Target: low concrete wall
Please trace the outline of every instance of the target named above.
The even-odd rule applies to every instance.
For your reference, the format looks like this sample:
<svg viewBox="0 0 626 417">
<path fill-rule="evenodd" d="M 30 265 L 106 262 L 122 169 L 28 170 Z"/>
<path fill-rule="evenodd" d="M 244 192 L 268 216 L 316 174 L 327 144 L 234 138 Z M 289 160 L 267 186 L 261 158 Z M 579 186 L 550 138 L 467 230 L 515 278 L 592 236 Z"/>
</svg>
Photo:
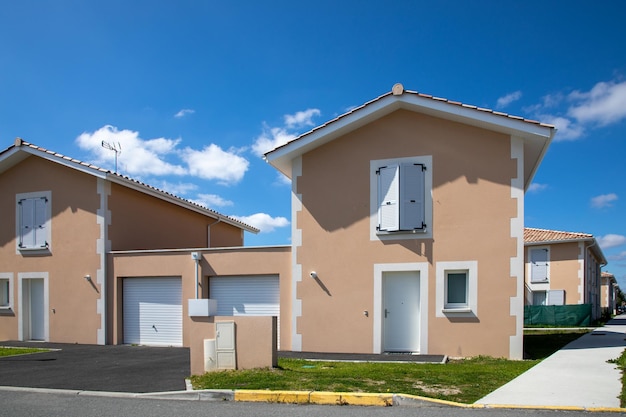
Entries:
<svg viewBox="0 0 626 417">
<path fill-rule="evenodd" d="M 236 317 L 216 316 L 218 317 L 197 318 L 193 319 L 189 328 L 190 332 L 190 363 L 191 373 L 195 375 L 205 373 L 205 364 L 204 339 L 215 339 L 215 323 L 222 321 L 235 321 L 236 361 L 238 369 L 247 369 L 273 367 L 277 366 L 277 317 Z"/>
</svg>

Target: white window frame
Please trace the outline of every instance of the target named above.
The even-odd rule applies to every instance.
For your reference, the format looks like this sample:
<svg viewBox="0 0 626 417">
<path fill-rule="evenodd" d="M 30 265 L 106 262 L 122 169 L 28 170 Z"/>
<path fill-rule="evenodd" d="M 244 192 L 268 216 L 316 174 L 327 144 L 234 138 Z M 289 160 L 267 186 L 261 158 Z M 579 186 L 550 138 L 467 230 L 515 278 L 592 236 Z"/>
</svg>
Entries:
<svg viewBox="0 0 626 417">
<path fill-rule="evenodd" d="M 0 304 L 0 314 L 3 312 L 12 311 L 14 304 L 14 299 L 13 295 L 14 291 L 14 282 L 13 273 L 0 273 L 0 290 L 8 285 L 6 297 L 7 304 Z M 4 300 L 0 299 L 0 303 Z"/>
<path fill-rule="evenodd" d="M 535 284 L 546 283 L 550 282 L 550 255 L 551 255 L 549 246 L 532 246 L 528 248 L 528 256 L 529 280 L 530 284 Z M 546 251 L 546 278 L 541 280 L 534 279 L 533 268 L 533 260 L 532 255 L 533 251 Z"/>
<path fill-rule="evenodd" d="M 43 191 L 41 192 L 21 193 L 16 195 L 16 253 L 22 253 L 31 251 L 38 252 L 51 252 L 51 207 L 52 203 L 51 198 L 51 191 Z M 35 247 L 22 245 L 22 227 L 21 202 L 30 199 L 45 199 L 46 202 L 44 211 L 45 221 L 43 224 L 44 236 L 45 245 Z"/>
<path fill-rule="evenodd" d="M 370 240 L 374 241 L 381 240 L 427 239 L 433 237 L 432 224 L 433 226 L 432 193 L 432 156 L 415 156 L 401 158 L 374 160 L 370 160 Z M 378 230 L 379 222 L 379 210 L 380 206 L 379 197 L 379 175 L 377 174 L 381 167 L 411 165 L 423 165 L 424 193 L 424 212 L 423 216 L 424 220 L 424 227 L 420 229 L 385 231 Z M 400 210 L 398 217 L 402 217 Z"/>
<path fill-rule="evenodd" d="M 462 270 L 445 270 L 444 273 L 445 274 L 444 281 L 444 310 L 448 310 L 469 309 L 469 270 L 464 269 Z M 465 288 L 464 301 L 459 303 L 460 302 L 452 302 L 449 300 L 450 276 L 451 274 L 458 275 L 464 275 L 465 284 Z"/>
<path fill-rule="evenodd" d="M 478 317 L 478 293 L 477 289 L 478 273 L 478 261 L 471 261 L 436 262 L 436 317 L 446 317 L 450 316 L 461 317 Z M 447 304 L 447 278 L 449 273 L 458 273 L 462 272 L 467 274 L 467 284 L 466 288 L 467 294 L 467 303 L 463 304 Z"/>
</svg>

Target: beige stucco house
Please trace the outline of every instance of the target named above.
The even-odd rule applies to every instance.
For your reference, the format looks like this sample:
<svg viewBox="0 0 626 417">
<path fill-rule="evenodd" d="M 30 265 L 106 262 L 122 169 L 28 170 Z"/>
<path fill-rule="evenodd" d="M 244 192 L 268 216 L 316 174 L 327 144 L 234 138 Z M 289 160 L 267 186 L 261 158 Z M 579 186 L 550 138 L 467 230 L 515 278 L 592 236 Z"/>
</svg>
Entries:
<svg viewBox="0 0 626 417">
<path fill-rule="evenodd" d="M 556 131 L 549 125 L 406 90 L 399 83 L 389 92 L 322 125 L 265 154 L 268 162 L 292 180 L 292 237 L 290 246 L 243 247 L 243 232 L 257 229 L 133 180 L 45 150 L 19 140 L 0 154 L 0 192 L 6 196 L 0 208 L 7 215 L 0 232 L 0 289 L 7 289 L 0 301 L 0 340 L 31 339 L 76 343 L 173 345 L 191 347 L 192 374 L 210 369 L 219 334 L 227 334 L 225 322 L 237 325 L 234 350 L 223 353 L 241 368 L 263 365 L 275 349 L 301 351 L 370 353 L 399 352 L 445 354 L 453 357 L 483 355 L 521 359 L 524 298 L 524 194 Z M 33 221 L 20 220 L 20 201 Z M 154 309 L 141 309 L 144 304 L 154 304 Z"/>
<path fill-rule="evenodd" d="M 123 299 L 135 309 L 133 317 L 128 317 L 126 343 L 140 342 L 144 336 L 131 323 L 138 324 L 141 291 L 147 288 L 145 280 L 127 280 L 128 288 L 137 298 L 123 297 L 115 282 L 108 278 L 110 253 L 116 251 L 149 250 L 174 250 L 180 248 L 206 248 L 242 246 L 244 231 L 257 232 L 255 228 L 128 178 L 44 149 L 18 139 L 0 154 L 0 210 L 3 214 L 0 232 L 0 286 L 2 290 L 0 308 L 0 340 L 38 340 L 71 343 L 100 344 L 117 342 L 114 321 Z M 163 273 L 153 273 L 160 278 L 151 285 L 156 298 L 168 293 L 179 302 L 170 311 L 170 319 L 175 320 L 182 315 L 180 298 L 182 289 L 180 274 L 172 273 L 165 279 Z M 182 345 L 181 329 L 162 326 L 159 333 L 167 344 Z"/>
<path fill-rule="evenodd" d="M 617 313 L 617 295 L 619 288 L 614 274 L 602 271 L 601 275 L 601 279 L 600 302 L 602 310 L 602 314 L 609 317 Z"/>
<path fill-rule="evenodd" d="M 532 228 L 525 228 L 524 232 L 525 250 L 525 267 L 526 305 L 550 305 L 591 304 L 592 320 L 599 318 L 601 314 L 601 267 L 608 264 L 593 234 L 569 232 Z"/>
<path fill-rule="evenodd" d="M 324 124 L 265 154 L 267 161 L 292 180 L 291 349 L 297 351 L 382 353 L 387 352 L 437 353 L 455 356 L 487 355 L 522 359 L 524 288 L 524 194 L 554 134 L 552 126 L 406 90 L 398 83 L 391 91 Z"/>
</svg>

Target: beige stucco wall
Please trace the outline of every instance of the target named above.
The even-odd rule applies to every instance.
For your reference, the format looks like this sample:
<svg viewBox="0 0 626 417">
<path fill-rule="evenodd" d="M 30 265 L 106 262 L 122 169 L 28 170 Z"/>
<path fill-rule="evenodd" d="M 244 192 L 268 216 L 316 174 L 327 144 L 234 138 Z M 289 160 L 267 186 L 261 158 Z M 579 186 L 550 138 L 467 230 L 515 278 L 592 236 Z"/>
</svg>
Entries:
<svg viewBox="0 0 626 417">
<path fill-rule="evenodd" d="M 303 155 L 301 164 L 302 176 L 295 178 L 297 186 L 295 193 L 301 195 L 302 210 L 294 213 L 295 228 L 302 231 L 302 240 L 295 248 L 297 254 L 296 265 L 302 268 L 302 277 L 293 277 L 297 282 L 295 298 L 301 300 L 302 314 L 296 317 L 296 333 L 301 336 L 301 351 L 372 352 L 379 348 L 373 345 L 374 321 L 374 264 L 424 262 L 428 264 L 428 294 L 427 329 L 421 329 L 428 340 L 427 353 L 455 356 L 491 355 L 498 357 L 509 357 L 511 337 L 517 332 L 515 318 L 511 316 L 511 297 L 517 296 L 517 282 L 511 275 L 511 258 L 517 256 L 515 239 L 511 238 L 511 219 L 523 215 L 517 212 L 516 201 L 511 198 L 511 181 L 516 175 L 516 161 L 511 158 L 511 139 L 507 136 L 412 112 L 400 110 Z M 370 161 L 382 159 L 432 155 L 433 239 L 414 239 L 387 241 L 370 240 Z M 478 261 L 478 315 L 472 318 L 436 317 L 436 262 Z M 317 271 L 320 283 L 307 277 L 310 271 Z"/>
<path fill-rule="evenodd" d="M 271 339 L 267 334 L 268 324 L 264 319 L 255 324 L 245 317 L 211 317 L 207 318 L 189 317 L 188 313 L 187 300 L 195 297 L 195 264 L 191 257 L 191 251 L 124 252 L 109 254 L 109 269 L 110 275 L 109 288 L 110 294 L 114 294 L 108 306 L 110 327 L 109 332 L 111 344 L 123 344 L 123 279 L 133 277 L 182 277 L 183 325 L 183 345 L 191 348 L 192 373 L 200 373 L 203 368 L 203 340 L 215 337 L 214 320 L 235 320 L 237 324 L 237 358 L 240 367 L 250 367 L 267 366 L 268 352 L 272 352 Z M 290 294 L 291 290 L 290 267 L 290 257 L 291 249 L 287 247 L 272 247 L 250 248 L 236 248 L 201 250 L 202 258 L 199 264 L 199 276 L 201 285 L 198 290 L 201 298 L 206 298 L 208 289 L 206 284 L 211 276 L 246 275 L 278 275 L 281 296 L 280 331 L 281 345 L 283 349 L 289 350 L 291 345 Z"/>
<path fill-rule="evenodd" d="M 211 226 L 211 247 L 238 246 L 243 245 L 243 235 L 241 229 L 205 216 L 199 213 L 184 209 L 174 204 L 166 202 L 155 197 L 140 193 L 118 184 L 112 184 L 109 200 L 109 210 L 113 213 L 109 231 L 109 238 L 112 243 L 112 250 L 136 250 L 182 248 L 201 248 L 208 247 L 208 227 Z"/>
<path fill-rule="evenodd" d="M 95 280 L 97 270 L 100 264 L 100 257 L 97 252 L 96 241 L 100 234 L 95 214 L 100 204 L 100 198 L 96 193 L 96 178 L 32 156 L 0 175 L 0 211 L 3 215 L 3 226 L 0 230 L 0 271 L 13 273 L 14 314 L 0 315 L 0 340 L 18 340 L 18 325 L 21 301 L 19 297 L 19 274 L 31 277 L 47 277 L 49 291 L 47 314 L 49 318 L 49 341 L 68 343 L 97 343 L 97 330 L 101 327 L 101 318 L 97 310 L 97 303 L 102 290 Z M 51 191 L 51 252 L 40 255 L 25 252 L 16 254 L 16 193 Z M 88 274 L 94 279 L 90 283 L 83 278 Z"/>
</svg>

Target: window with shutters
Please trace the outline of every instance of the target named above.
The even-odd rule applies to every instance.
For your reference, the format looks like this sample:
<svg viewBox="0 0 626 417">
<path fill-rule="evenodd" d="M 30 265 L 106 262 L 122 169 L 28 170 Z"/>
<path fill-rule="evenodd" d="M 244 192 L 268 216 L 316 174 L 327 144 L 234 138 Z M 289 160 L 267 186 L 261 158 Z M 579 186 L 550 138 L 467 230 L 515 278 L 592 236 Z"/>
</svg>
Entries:
<svg viewBox="0 0 626 417">
<path fill-rule="evenodd" d="M 370 194 L 371 207 L 372 239 L 399 239 L 432 237 L 432 197 L 431 193 L 432 181 L 432 160 L 431 156 L 394 159 L 390 160 L 378 160 L 370 162 L 371 173 L 370 178 L 371 185 Z"/>
<path fill-rule="evenodd" d="M 529 253 L 530 267 L 531 283 L 536 283 L 545 282 L 549 281 L 549 248 L 545 247 L 538 248 L 530 248 Z"/>
<path fill-rule="evenodd" d="M 19 251 L 28 250 L 50 250 L 50 243 L 51 196 L 51 192 L 43 192 L 39 193 L 17 194 L 16 224 L 17 232 L 17 248 Z"/>
</svg>

